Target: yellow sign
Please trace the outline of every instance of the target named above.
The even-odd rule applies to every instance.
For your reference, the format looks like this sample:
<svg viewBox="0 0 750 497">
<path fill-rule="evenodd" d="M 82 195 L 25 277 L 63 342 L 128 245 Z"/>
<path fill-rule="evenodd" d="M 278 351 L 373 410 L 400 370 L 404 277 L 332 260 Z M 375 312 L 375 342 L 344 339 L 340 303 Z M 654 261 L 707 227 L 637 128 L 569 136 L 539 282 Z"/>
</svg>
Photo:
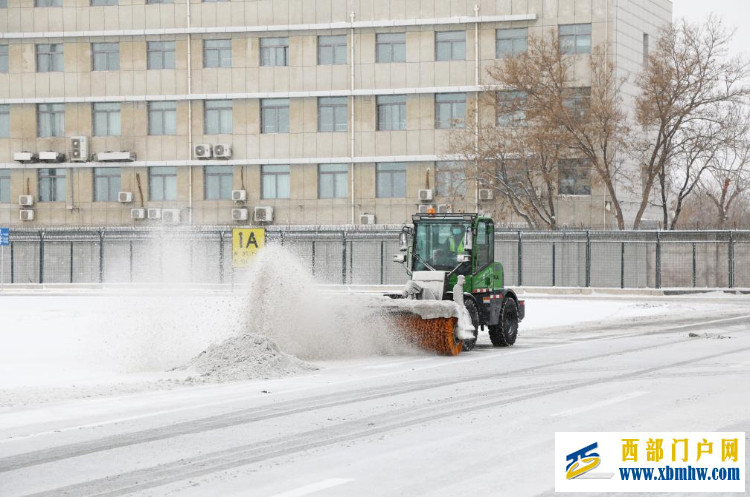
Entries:
<svg viewBox="0 0 750 497">
<path fill-rule="evenodd" d="M 264 247 L 265 243 L 265 228 L 233 228 L 232 245 L 232 253 L 233 267 L 240 268 L 247 267 L 252 257 L 259 249 Z"/>
</svg>

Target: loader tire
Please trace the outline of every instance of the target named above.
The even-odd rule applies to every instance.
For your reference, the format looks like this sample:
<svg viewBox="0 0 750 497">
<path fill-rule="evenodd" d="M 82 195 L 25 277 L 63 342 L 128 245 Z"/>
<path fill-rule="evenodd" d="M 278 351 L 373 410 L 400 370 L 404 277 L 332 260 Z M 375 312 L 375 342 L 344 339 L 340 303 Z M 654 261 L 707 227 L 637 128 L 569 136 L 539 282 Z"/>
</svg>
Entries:
<svg viewBox="0 0 750 497">
<path fill-rule="evenodd" d="M 467 297 L 464 304 L 471 318 L 472 324 L 474 327 L 474 339 L 468 340 L 463 340 L 463 350 L 468 351 L 472 350 L 475 346 L 477 341 L 479 325 L 478 310 L 475 301 Z"/>
<path fill-rule="evenodd" d="M 516 341 L 518 330 L 518 311 L 516 301 L 512 298 L 506 298 L 502 306 L 500 322 L 496 325 L 489 327 L 489 334 L 492 344 L 497 347 L 503 347 L 512 346 Z"/>
</svg>

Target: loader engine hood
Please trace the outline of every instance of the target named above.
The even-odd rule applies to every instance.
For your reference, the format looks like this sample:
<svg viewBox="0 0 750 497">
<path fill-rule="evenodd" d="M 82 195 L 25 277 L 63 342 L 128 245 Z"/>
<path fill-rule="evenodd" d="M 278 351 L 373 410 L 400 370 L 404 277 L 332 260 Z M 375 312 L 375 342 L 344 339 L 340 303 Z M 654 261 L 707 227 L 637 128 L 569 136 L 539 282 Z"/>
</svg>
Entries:
<svg viewBox="0 0 750 497">
<path fill-rule="evenodd" d="M 443 271 L 414 271 L 410 280 L 404 289 L 404 297 L 422 300 L 442 300 L 445 293 L 445 288 L 447 276 L 447 272 Z"/>
</svg>

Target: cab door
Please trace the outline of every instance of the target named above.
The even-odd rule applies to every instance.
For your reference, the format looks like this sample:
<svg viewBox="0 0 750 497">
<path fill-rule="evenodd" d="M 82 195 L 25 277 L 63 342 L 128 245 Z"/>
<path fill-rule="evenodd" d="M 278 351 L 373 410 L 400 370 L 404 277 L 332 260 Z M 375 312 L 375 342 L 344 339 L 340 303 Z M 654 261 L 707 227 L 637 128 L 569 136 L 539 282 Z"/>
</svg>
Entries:
<svg viewBox="0 0 750 497">
<path fill-rule="evenodd" d="M 473 251 L 473 266 L 472 291 L 479 289 L 493 289 L 496 285 L 494 279 L 496 276 L 494 269 L 494 224 L 488 220 L 481 220 L 477 223 Z"/>
</svg>

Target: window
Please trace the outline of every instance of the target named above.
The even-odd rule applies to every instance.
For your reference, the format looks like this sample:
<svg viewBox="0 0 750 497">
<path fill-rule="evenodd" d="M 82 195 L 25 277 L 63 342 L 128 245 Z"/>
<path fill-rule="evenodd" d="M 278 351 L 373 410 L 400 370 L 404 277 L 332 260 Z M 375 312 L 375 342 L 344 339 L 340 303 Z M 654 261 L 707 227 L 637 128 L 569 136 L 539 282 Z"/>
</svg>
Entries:
<svg viewBox="0 0 750 497">
<path fill-rule="evenodd" d="M 528 43 L 528 28 L 513 28 L 511 29 L 498 29 L 496 32 L 496 58 L 500 58 L 514 56 L 526 52 Z"/>
<path fill-rule="evenodd" d="M 318 36 L 318 65 L 332 65 L 347 64 L 347 39 L 346 35 L 338 35 L 334 36 Z"/>
<path fill-rule="evenodd" d="M 347 97 L 320 97 L 318 100 L 318 130 L 321 132 L 343 132 L 347 131 L 347 109 L 348 111 Z"/>
<path fill-rule="evenodd" d="M 9 73 L 9 49 L 7 44 L 5 45 L 0 45 L 0 73 Z"/>
<path fill-rule="evenodd" d="M 436 196 L 445 197 L 465 196 L 467 189 L 467 183 L 465 167 L 463 163 L 459 162 L 446 161 L 446 162 L 436 162 L 436 177 L 435 181 L 436 191 Z"/>
<path fill-rule="evenodd" d="M 566 54 L 587 54 L 591 53 L 591 24 L 572 24 L 568 25 L 559 25 L 559 36 L 560 50 Z"/>
<path fill-rule="evenodd" d="M 204 171 L 204 200 L 231 200 L 231 195 L 233 183 L 233 166 L 205 166 Z"/>
<path fill-rule="evenodd" d="M 91 0 L 90 6 L 114 6 L 118 5 L 118 0 Z"/>
<path fill-rule="evenodd" d="M 287 165 L 269 165 L 267 166 L 262 166 L 261 175 L 262 199 L 286 199 L 290 198 L 290 167 Z"/>
<path fill-rule="evenodd" d="M 486 221 L 481 221 L 477 224 L 476 241 L 476 245 L 474 249 L 475 261 L 475 272 L 481 270 L 494 261 L 494 238 L 493 225 Z"/>
<path fill-rule="evenodd" d="M 509 126 L 519 124 L 525 120 L 525 107 L 527 96 L 525 92 L 517 91 L 499 91 L 497 97 L 496 122 L 498 126 Z"/>
<path fill-rule="evenodd" d="M 289 99 L 263 99 L 261 102 L 261 133 L 289 133 Z"/>
<path fill-rule="evenodd" d="M 121 168 L 117 167 L 98 167 L 94 169 L 94 202 L 114 202 L 118 201 L 118 194 L 121 190 Z"/>
<path fill-rule="evenodd" d="M 377 97 L 377 130 L 406 130 L 406 97 L 402 95 L 398 95 L 392 96 L 386 95 Z"/>
<path fill-rule="evenodd" d="M 147 59 L 148 69 L 175 69 L 175 41 L 153 41 L 147 43 Z"/>
<path fill-rule="evenodd" d="M 229 1 L 231 0 L 201 0 L 205 3 L 220 2 Z"/>
<path fill-rule="evenodd" d="M 496 171 L 497 179 L 502 185 L 500 189 L 505 193 L 512 193 L 521 197 L 527 197 L 532 195 L 532 180 L 530 177 L 528 161 L 519 159 L 502 159 L 497 161 L 497 167 Z M 540 194 L 536 193 L 537 197 Z"/>
<path fill-rule="evenodd" d="M 564 97 L 563 104 L 569 111 L 580 118 L 584 117 L 590 105 L 590 88 L 573 88 L 571 89 L 566 89 Z"/>
<path fill-rule="evenodd" d="M 65 201 L 66 197 L 66 170 L 59 168 L 43 168 L 38 170 L 38 180 L 39 202 L 58 202 Z"/>
<path fill-rule="evenodd" d="M 7 8 L 7 0 L 0 0 L 0 8 Z"/>
<path fill-rule="evenodd" d="M 62 7 L 62 0 L 35 0 L 35 7 Z"/>
<path fill-rule="evenodd" d="M 466 60 L 466 31 L 445 31 L 435 33 L 436 47 L 436 53 L 435 57 L 437 61 L 458 60 Z"/>
<path fill-rule="evenodd" d="M 152 4 L 169 4 L 174 3 L 174 0 L 146 0 L 146 3 L 147 5 Z"/>
<path fill-rule="evenodd" d="M 648 67 L 649 55 L 649 34 L 645 33 L 643 33 L 643 59 L 642 64 L 644 67 Z"/>
<path fill-rule="evenodd" d="M 148 103 L 148 131 L 149 135 L 176 135 L 176 102 L 172 101 L 155 101 Z"/>
<path fill-rule="evenodd" d="M 231 134 L 233 131 L 233 104 L 232 100 L 207 100 L 204 104 L 204 134 L 208 135 L 221 134 Z"/>
<path fill-rule="evenodd" d="M 318 196 L 320 199 L 341 198 L 346 198 L 347 194 L 348 168 L 347 164 L 322 164 L 318 166 Z"/>
<path fill-rule="evenodd" d="M 466 111 L 466 94 L 460 93 L 448 93 L 444 94 L 435 94 L 435 128 L 440 129 L 463 128 L 465 125 Z"/>
<path fill-rule="evenodd" d="M 177 199 L 177 175 L 175 166 L 153 166 L 149 168 L 149 199 L 152 201 L 173 201 Z"/>
<path fill-rule="evenodd" d="M 289 38 L 286 37 L 280 38 L 260 38 L 260 66 L 288 66 L 289 46 Z"/>
<path fill-rule="evenodd" d="M 385 198 L 406 197 L 406 167 L 405 163 L 381 163 L 376 165 L 376 194 L 378 198 Z"/>
<path fill-rule="evenodd" d="M 91 43 L 92 59 L 92 71 L 104 71 L 119 70 L 119 43 Z"/>
<path fill-rule="evenodd" d="M 0 169 L 0 203 L 10 203 L 10 184 L 11 180 L 10 175 L 10 169 Z"/>
<path fill-rule="evenodd" d="M 219 40 L 204 40 L 203 45 L 203 59 L 205 68 L 227 68 L 232 66 L 232 50 L 231 39 L 221 39 Z"/>
<path fill-rule="evenodd" d="M 65 108 L 64 104 L 38 104 L 37 111 L 38 133 L 38 137 L 60 137 L 64 136 L 64 132 L 65 116 L 64 117 Z"/>
<path fill-rule="evenodd" d="M 58 72 L 63 71 L 63 44 L 38 44 L 36 47 L 36 54 L 37 72 Z"/>
<path fill-rule="evenodd" d="M 559 184 L 558 186 L 560 195 L 591 195 L 591 187 L 590 166 L 588 162 L 582 159 L 565 159 L 559 161 L 558 166 Z"/>
<path fill-rule="evenodd" d="M 6 104 L 7 105 L 0 105 L 0 138 L 8 138 L 10 135 L 10 106 Z"/>
<path fill-rule="evenodd" d="M 116 102 L 108 103 L 93 103 L 93 136 L 117 136 L 121 135 L 121 104 Z"/>
<path fill-rule="evenodd" d="M 381 63 L 405 62 L 406 48 L 405 37 L 405 33 L 382 33 L 376 35 L 376 62 Z"/>
</svg>

